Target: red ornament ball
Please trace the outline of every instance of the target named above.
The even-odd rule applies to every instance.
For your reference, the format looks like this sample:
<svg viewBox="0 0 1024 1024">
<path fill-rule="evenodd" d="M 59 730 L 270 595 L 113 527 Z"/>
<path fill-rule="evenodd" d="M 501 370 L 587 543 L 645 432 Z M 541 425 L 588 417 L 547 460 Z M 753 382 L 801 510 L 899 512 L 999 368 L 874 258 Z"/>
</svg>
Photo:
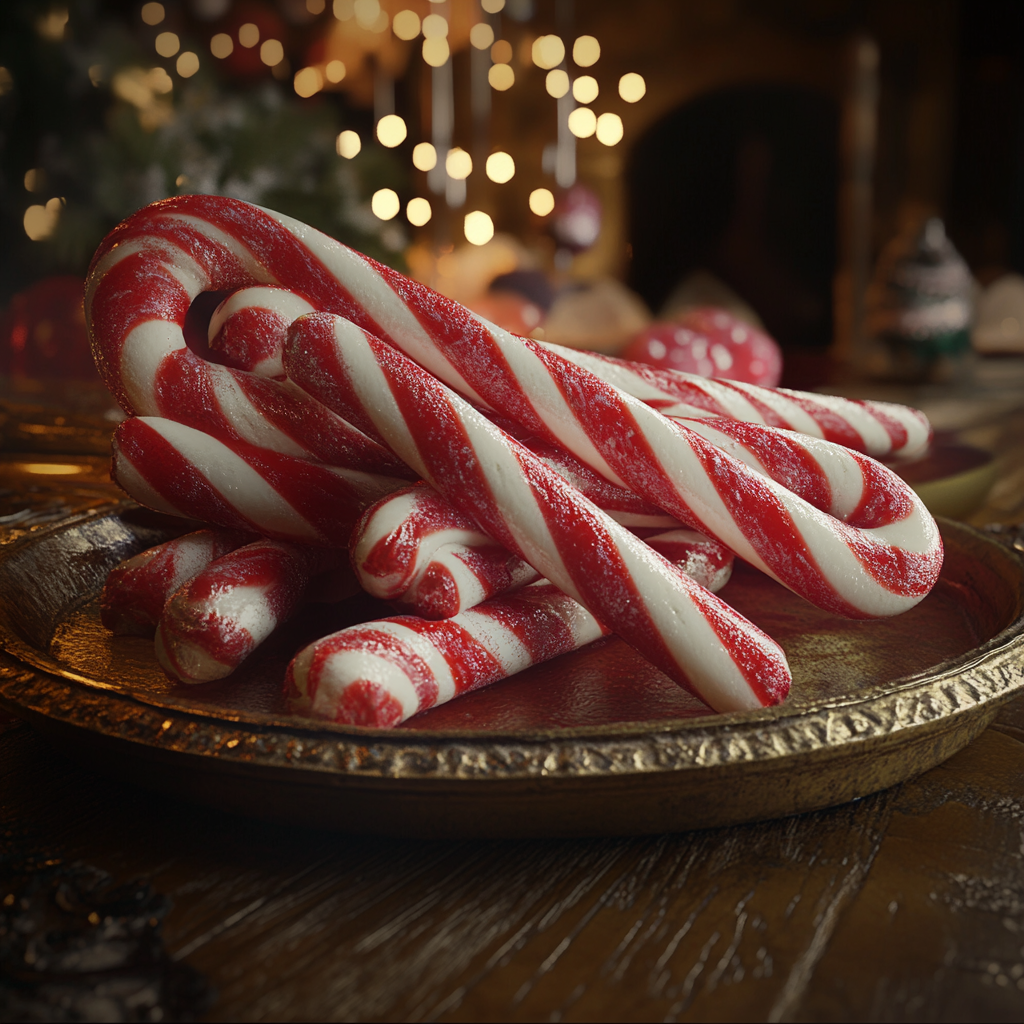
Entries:
<svg viewBox="0 0 1024 1024">
<path fill-rule="evenodd" d="M 782 355 L 778 345 L 770 336 L 722 309 L 711 307 L 701 307 L 687 311 L 677 322 L 654 323 L 635 336 L 620 356 L 624 359 L 648 364 L 663 369 L 670 369 L 709 377 L 733 380 L 771 387 L 778 386 L 782 372 Z"/>
</svg>

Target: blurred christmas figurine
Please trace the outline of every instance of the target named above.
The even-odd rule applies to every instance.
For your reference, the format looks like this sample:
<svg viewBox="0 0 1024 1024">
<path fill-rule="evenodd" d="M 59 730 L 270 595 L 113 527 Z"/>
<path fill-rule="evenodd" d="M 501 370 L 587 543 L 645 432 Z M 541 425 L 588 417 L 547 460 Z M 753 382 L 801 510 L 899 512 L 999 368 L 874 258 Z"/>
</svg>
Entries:
<svg viewBox="0 0 1024 1024">
<path fill-rule="evenodd" d="M 868 331 L 875 344 L 867 367 L 872 374 L 908 381 L 947 380 L 964 370 L 970 349 L 974 285 L 970 270 L 948 238 L 942 221 L 932 216 L 915 232 L 897 237 L 883 250 L 868 297 Z"/>
</svg>

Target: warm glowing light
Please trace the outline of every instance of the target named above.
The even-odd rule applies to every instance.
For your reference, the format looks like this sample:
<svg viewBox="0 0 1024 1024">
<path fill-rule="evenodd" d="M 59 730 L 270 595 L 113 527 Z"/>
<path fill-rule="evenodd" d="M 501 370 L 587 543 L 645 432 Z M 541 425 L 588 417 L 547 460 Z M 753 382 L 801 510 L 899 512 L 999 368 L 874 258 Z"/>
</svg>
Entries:
<svg viewBox="0 0 1024 1024">
<path fill-rule="evenodd" d="M 357 22 L 360 26 L 366 29 L 373 29 L 381 12 L 381 8 L 379 0 L 356 0 L 353 4 L 353 12 Z"/>
<path fill-rule="evenodd" d="M 484 245 L 494 237 L 494 226 L 491 217 L 483 211 L 472 211 L 465 216 L 464 223 L 464 233 L 467 240 L 474 245 Z"/>
<path fill-rule="evenodd" d="M 44 205 L 34 205 L 29 207 L 24 214 L 23 223 L 24 229 L 29 238 L 34 241 L 44 240 L 52 235 L 56 229 L 61 209 L 63 204 L 61 198 L 52 198 Z"/>
<path fill-rule="evenodd" d="M 470 154 L 459 146 L 448 151 L 445 163 L 445 170 L 449 177 L 458 180 L 464 180 L 472 173 L 473 163 Z"/>
<path fill-rule="evenodd" d="M 564 70 L 556 69 L 548 72 L 545 81 L 545 87 L 548 94 L 557 99 L 565 95 L 569 91 L 570 85 L 570 81 L 568 75 Z"/>
<path fill-rule="evenodd" d="M 178 36 L 172 32 L 162 32 L 156 37 L 155 44 L 156 51 L 161 57 L 168 58 L 174 56 L 180 48 L 180 41 Z"/>
<path fill-rule="evenodd" d="M 273 67 L 280 63 L 284 58 L 284 48 L 280 41 L 273 39 L 269 39 L 264 41 L 260 48 L 260 58 L 263 63 L 269 67 Z"/>
<path fill-rule="evenodd" d="M 503 10 L 505 6 L 505 0 L 481 0 L 481 7 L 486 13 L 495 14 Z"/>
<path fill-rule="evenodd" d="M 334 17 L 339 21 L 347 21 L 352 19 L 354 15 L 354 0 L 333 0 L 332 8 Z"/>
<path fill-rule="evenodd" d="M 325 76 L 328 82 L 335 84 L 339 83 L 345 78 L 346 72 L 346 65 L 341 61 L 336 59 L 331 61 L 326 65 L 325 72 Z"/>
<path fill-rule="evenodd" d="M 326 4 L 325 0 L 306 0 L 306 9 L 309 14 L 316 16 L 321 14 L 325 11 Z"/>
<path fill-rule="evenodd" d="M 394 148 L 404 142 L 407 136 L 407 125 L 400 115 L 390 114 L 381 118 L 378 122 L 376 128 L 377 140 L 384 146 L 388 148 Z"/>
<path fill-rule="evenodd" d="M 153 67 L 145 77 L 148 85 L 155 93 L 166 94 L 171 92 L 173 88 L 173 82 L 169 75 L 163 67 Z"/>
<path fill-rule="evenodd" d="M 91 83 L 94 87 L 98 87 L 104 79 L 104 70 L 102 65 L 97 64 L 95 65 L 91 65 L 88 69 L 88 75 Z"/>
<path fill-rule="evenodd" d="M 490 155 L 487 159 L 485 169 L 486 175 L 491 181 L 501 184 L 508 182 L 515 175 L 515 164 L 511 155 L 506 152 L 498 151 Z"/>
<path fill-rule="evenodd" d="M 253 23 L 249 22 L 239 27 L 238 34 L 238 38 L 241 45 L 246 48 L 253 48 L 259 41 L 259 27 Z"/>
<path fill-rule="evenodd" d="M 27 473 L 37 475 L 76 475 L 87 471 L 89 467 L 76 464 L 50 463 L 22 463 L 18 468 Z"/>
<path fill-rule="evenodd" d="M 425 39 L 442 38 L 446 38 L 448 34 L 449 28 L 447 20 L 439 14 L 430 14 L 423 19 L 422 26 L 422 32 Z"/>
<path fill-rule="evenodd" d="M 24 176 L 24 186 L 26 190 L 32 192 L 41 191 L 45 186 L 45 172 L 40 168 L 34 168 L 27 171 Z"/>
<path fill-rule="evenodd" d="M 491 48 L 491 58 L 494 63 L 507 64 L 511 62 L 513 54 L 512 45 L 506 40 L 498 40 Z"/>
<path fill-rule="evenodd" d="M 336 148 L 339 155 L 344 158 L 351 159 L 355 157 L 361 150 L 361 140 L 356 132 L 349 130 L 345 130 L 338 135 L 336 141 Z"/>
<path fill-rule="evenodd" d="M 588 35 L 577 37 L 573 46 L 573 60 L 579 67 L 589 67 L 593 65 L 599 60 L 601 52 L 600 44 L 595 37 Z"/>
<path fill-rule="evenodd" d="M 373 195 L 371 201 L 371 209 L 375 216 L 384 221 L 393 219 L 398 213 L 400 209 L 400 201 L 396 192 L 391 189 L 386 188 L 376 191 Z"/>
<path fill-rule="evenodd" d="M 485 22 L 480 22 L 473 26 L 470 32 L 470 42 L 476 49 L 485 50 L 489 48 L 494 41 L 494 32 L 492 27 Z"/>
<path fill-rule="evenodd" d="M 432 210 L 429 201 L 424 198 L 413 198 L 407 205 L 406 212 L 407 218 L 411 224 L 417 227 L 421 227 L 430 221 L 432 214 Z"/>
<path fill-rule="evenodd" d="M 638 102 L 646 94 L 646 84 L 644 79 L 640 74 L 634 73 L 627 73 L 620 78 L 618 87 L 620 97 L 627 102 L 632 103 Z"/>
<path fill-rule="evenodd" d="M 568 129 L 578 138 L 588 138 L 595 134 L 597 120 L 592 110 L 586 107 L 578 107 L 568 115 Z"/>
<path fill-rule="evenodd" d="M 488 73 L 488 81 L 491 87 L 497 91 L 506 91 L 514 84 L 515 78 L 514 72 L 510 64 L 493 64 Z"/>
<path fill-rule="evenodd" d="M 425 38 L 422 47 L 422 55 L 425 62 L 431 67 L 441 67 L 448 61 L 450 53 L 449 46 L 446 38 L 442 37 Z"/>
<path fill-rule="evenodd" d="M 564 42 L 556 35 L 544 35 L 535 40 L 532 46 L 532 59 L 534 64 L 543 69 L 552 69 L 563 61 L 565 54 Z"/>
<path fill-rule="evenodd" d="M 593 102 L 597 97 L 599 93 L 599 87 L 596 79 L 591 76 L 582 76 L 573 82 L 573 96 L 576 101 L 583 104 L 588 104 Z"/>
<path fill-rule="evenodd" d="M 314 95 L 323 88 L 323 78 L 319 69 L 312 67 L 305 67 L 296 73 L 293 80 L 293 86 L 297 95 L 303 98 L 308 98 Z"/>
<path fill-rule="evenodd" d="M 623 138 L 623 124 L 621 118 L 616 113 L 604 113 L 597 118 L 596 133 L 597 139 L 606 146 L 614 146 Z"/>
<path fill-rule="evenodd" d="M 153 26 L 163 22 L 165 15 L 165 10 L 162 4 L 157 2 L 147 2 L 141 9 L 141 18 L 145 24 Z"/>
<path fill-rule="evenodd" d="M 435 167 L 437 163 L 437 156 L 435 148 L 431 143 L 423 142 L 416 145 L 413 150 L 412 159 L 414 166 L 419 170 L 425 172 L 429 171 Z"/>
<path fill-rule="evenodd" d="M 232 38 L 227 33 L 218 33 L 211 38 L 210 45 L 211 54 L 216 58 L 221 59 L 227 58 L 233 51 L 234 45 Z"/>
<path fill-rule="evenodd" d="M 178 58 L 176 64 L 177 73 L 183 78 L 189 78 L 198 72 L 200 65 L 198 55 L 191 51 L 184 51 Z"/>
<path fill-rule="evenodd" d="M 539 188 L 532 191 L 529 198 L 529 205 L 530 209 L 535 215 L 542 216 L 547 216 L 553 211 L 555 204 L 554 196 L 550 190 L 546 188 Z"/>
<path fill-rule="evenodd" d="M 68 10 L 64 8 L 59 8 L 51 11 L 37 21 L 36 26 L 39 33 L 42 37 L 52 42 L 58 42 L 62 40 L 69 17 Z"/>
<path fill-rule="evenodd" d="M 392 30 L 399 39 L 406 40 L 411 40 L 417 37 L 420 32 L 421 24 L 419 15 L 411 10 L 402 10 L 395 15 L 392 22 Z"/>
</svg>

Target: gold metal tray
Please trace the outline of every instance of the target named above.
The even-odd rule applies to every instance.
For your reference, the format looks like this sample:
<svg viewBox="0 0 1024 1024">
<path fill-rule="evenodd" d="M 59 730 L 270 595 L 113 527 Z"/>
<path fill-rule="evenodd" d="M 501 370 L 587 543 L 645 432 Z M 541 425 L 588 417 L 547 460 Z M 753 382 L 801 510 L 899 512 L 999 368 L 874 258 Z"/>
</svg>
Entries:
<svg viewBox="0 0 1024 1024">
<path fill-rule="evenodd" d="M 277 634 L 231 680 L 198 688 L 171 684 L 158 669 L 149 640 L 110 637 L 98 622 L 97 596 L 108 571 L 117 561 L 183 530 L 178 522 L 122 501 L 79 513 L 7 541 L 0 553 L 0 704 L 26 718 L 61 750 L 123 780 L 239 813 L 342 830 L 425 837 L 643 834 L 722 825 L 809 811 L 864 796 L 928 769 L 956 752 L 987 726 L 1002 703 L 1024 688 L 1024 564 L 1014 551 L 959 523 L 942 522 L 946 563 L 936 589 L 919 607 L 893 620 L 851 623 L 817 610 L 752 570 L 740 567 L 722 595 L 784 645 L 794 671 L 793 691 L 782 707 L 716 717 L 614 637 L 418 716 L 401 728 L 388 730 L 321 725 L 289 715 L 280 692 L 284 666 L 300 644 L 381 609 L 355 606 L 314 610 Z"/>
</svg>

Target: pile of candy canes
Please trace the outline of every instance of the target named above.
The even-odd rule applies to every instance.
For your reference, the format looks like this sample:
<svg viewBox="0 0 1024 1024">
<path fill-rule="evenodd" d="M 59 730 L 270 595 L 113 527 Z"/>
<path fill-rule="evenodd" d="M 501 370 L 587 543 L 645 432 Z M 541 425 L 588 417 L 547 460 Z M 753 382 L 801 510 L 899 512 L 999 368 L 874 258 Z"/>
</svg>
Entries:
<svg viewBox="0 0 1024 1024">
<path fill-rule="evenodd" d="M 223 197 L 184 196 L 145 207 L 116 228 L 96 251 L 87 284 L 86 311 L 97 365 L 128 417 L 114 435 L 113 475 L 129 496 L 149 507 L 210 526 L 142 553 L 113 570 L 102 597 L 103 621 L 116 632 L 152 632 L 163 669 L 187 683 L 225 677 L 306 600 L 366 592 L 393 602 L 402 614 L 342 630 L 297 653 L 285 683 L 296 712 L 344 723 L 385 726 L 613 632 L 717 712 L 778 704 L 788 693 L 790 672 L 780 646 L 714 594 L 730 576 L 733 553 L 823 609 L 860 618 L 899 614 L 925 597 L 939 574 L 943 551 L 935 523 L 911 489 L 873 458 L 908 457 L 926 448 L 931 433 L 925 417 L 911 409 L 701 378 L 536 342 L 509 334 L 429 289 L 290 218 Z M 209 324 L 208 348 L 187 345 L 183 327 L 194 299 L 206 292 L 226 293 Z"/>
</svg>

